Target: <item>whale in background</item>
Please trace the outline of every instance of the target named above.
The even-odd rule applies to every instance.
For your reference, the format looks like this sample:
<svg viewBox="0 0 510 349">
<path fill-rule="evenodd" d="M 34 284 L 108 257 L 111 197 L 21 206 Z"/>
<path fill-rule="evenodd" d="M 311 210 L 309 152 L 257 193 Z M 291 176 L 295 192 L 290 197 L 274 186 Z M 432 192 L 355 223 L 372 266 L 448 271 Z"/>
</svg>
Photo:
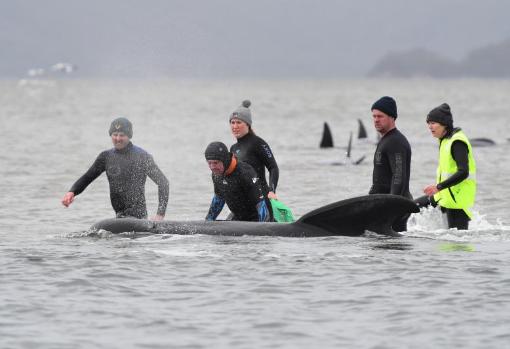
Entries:
<svg viewBox="0 0 510 349">
<path fill-rule="evenodd" d="M 368 138 L 367 132 L 365 127 L 361 119 L 358 119 L 358 139 L 363 139 Z"/>
<path fill-rule="evenodd" d="M 329 148 L 334 147 L 333 137 L 328 123 L 324 122 L 323 126 L 323 130 L 322 137 L 320 143 L 320 148 Z M 360 139 L 364 139 L 368 138 L 368 135 L 365 127 L 361 119 L 358 119 L 358 133 L 357 138 Z"/>
<path fill-rule="evenodd" d="M 345 159 L 342 161 L 335 161 L 330 164 L 335 165 L 341 165 L 339 166 L 346 165 L 358 165 L 362 163 L 366 156 L 364 155 L 357 159 L 358 160 L 353 160 L 351 156 L 352 150 L 352 140 L 353 136 L 351 131 L 348 143 L 345 154 Z"/>
<path fill-rule="evenodd" d="M 348 144 L 346 149 L 345 158 L 340 161 L 334 161 L 331 165 L 346 165 L 350 164 L 355 165 L 359 165 L 365 158 L 365 154 L 356 160 L 352 160 L 351 155 L 352 152 L 353 134 L 354 133 L 350 132 Z M 333 148 L 333 140 L 330 128 L 327 122 L 324 122 L 323 135 L 320 144 L 320 148 Z M 367 138 L 366 130 L 363 125 L 362 121 L 358 118 L 358 123 L 359 127 L 358 132 L 358 138 Z"/>
<path fill-rule="evenodd" d="M 333 147 L 333 140 L 331 130 L 327 122 L 324 122 L 324 126 L 322 138 L 320 145 L 321 148 Z M 475 138 L 470 138 L 470 142 L 473 147 L 486 147 L 495 146 L 498 144 L 494 140 L 484 137 L 473 137 Z M 368 135 L 365 127 L 361 119 L 357 119 L 358 121 L 358 134 L 357 139 L 368 139 Z M 507 140 L 510 141 L 510 139 Z"/>
<path fill-rule="evenodd" d="M 482 147 L 495 146 L 496 144 L 496 142 L 491 139 L 487 138 L 479 137 L 481 138 L 472 138 L 469 140 L 471 144 L 471 146 L 476 147 Z"/>
<path fill-rule="evenodd" d="M 324 122 L 322 138 L 320 144 L 320 148 L 330 148 L 334 147 L 332 135 L 328 124 L 327 122 Z"/>
</svg>

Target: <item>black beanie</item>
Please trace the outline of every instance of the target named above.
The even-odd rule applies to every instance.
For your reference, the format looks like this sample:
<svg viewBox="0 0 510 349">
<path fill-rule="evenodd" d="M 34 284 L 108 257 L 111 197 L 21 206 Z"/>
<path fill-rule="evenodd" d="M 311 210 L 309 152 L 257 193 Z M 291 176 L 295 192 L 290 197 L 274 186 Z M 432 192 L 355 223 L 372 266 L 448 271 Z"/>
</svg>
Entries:
<svg viewBox="0 0 510 349">
<path fill-rule="evenodd" d="M 130 138 L 132 138 L 133 133 L 132 126 L 131 122 L 126 118 L 122 117 L 119 117 L 112 121 L 109 131 L 109 135 L 111 136 L 114 132 L 122 132 L 128 136 Z"/>
<path fill-rule="evenodd" d="M 227 147 L 224 143 L 220 142 L 211 142 L 207 147 L 205 151 L 205 156 L 206 160 L 218 160 L 222 162 L 226 169 L 230 164 L 232 154 L 228 151 Z"/>
<path fill-rule="evenodd" d="M 445 126 L 449 129 L 453 129 L 453 118 L 451 113 L 450 106 L 446 103 L 444 103 L 439 106 L 431 110 L 427 116 L 426 122 L 427 120 L 427 122 L 431 121 L 439 123 Z"/>
<path fill-rule="evenodd" d="M 382 97 L 378 100 L 372 105 L 371 110 L 375 109 L 380 111 L 395 119 L 397 118 L 397 108 L 395 100 L 391 97 L 387 96 L 383 96 L 385 97 Z"/>
</svg>

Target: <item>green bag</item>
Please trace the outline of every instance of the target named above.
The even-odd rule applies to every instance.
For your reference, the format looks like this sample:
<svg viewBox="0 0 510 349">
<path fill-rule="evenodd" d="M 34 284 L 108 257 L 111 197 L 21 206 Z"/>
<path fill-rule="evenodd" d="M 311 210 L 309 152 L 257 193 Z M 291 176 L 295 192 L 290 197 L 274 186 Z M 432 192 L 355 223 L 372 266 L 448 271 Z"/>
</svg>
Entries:
<svg viewBox="0 0 510 349">
<path fill-rule="evenodd" d="M 294 222 L 295 220 L 291 210 L 284 204 L 281 201 L 273 199 L 270 199 L 270 201 L 272 208 L 273 215 L 276 222 L 282 222 L 280 223 L 290 222 Z"/>
</svg>

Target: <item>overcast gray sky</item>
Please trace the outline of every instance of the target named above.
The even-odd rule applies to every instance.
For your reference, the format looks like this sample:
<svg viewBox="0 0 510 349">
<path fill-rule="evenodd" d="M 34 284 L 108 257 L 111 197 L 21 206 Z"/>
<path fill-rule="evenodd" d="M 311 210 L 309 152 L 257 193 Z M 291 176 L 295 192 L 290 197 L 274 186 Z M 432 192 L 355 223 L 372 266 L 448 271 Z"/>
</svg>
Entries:
<svg viewBox="0 0 510 349">
<path fill-rule="evenodd" d="M 449 58 L 460 59 L 471 49 L 501 41 L 510 37 L 510 1 L 500 0 L 471 1 L 467 0 L 336 0 L 181 0 L 0 0 L 0 76 L 23 77 L 28 69 L 38 67 L 45 68 L 59 61 L 71 62 L 79 65 L 79 76 L 258 77 L 349 77 L 364 76 L 377 60 L 390 51 L 421 47 L 435 51 Z"/>
</svg>

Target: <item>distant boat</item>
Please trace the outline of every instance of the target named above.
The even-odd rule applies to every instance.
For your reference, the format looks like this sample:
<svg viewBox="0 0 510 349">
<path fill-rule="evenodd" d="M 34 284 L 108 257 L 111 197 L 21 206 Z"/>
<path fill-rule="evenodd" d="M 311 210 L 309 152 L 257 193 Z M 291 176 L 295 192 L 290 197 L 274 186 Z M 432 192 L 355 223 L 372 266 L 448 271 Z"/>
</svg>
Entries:
<svg viewBox="0 0 510 349">
<path fill-rule="evenodd" d="M 51 71 L 56 72 L 61 72 L 67 74 L 74 72 L 76 70 L 76 66 L 70 63 L 59 62 L 51 66 Z"/>
<path fill-rule="evenodd" d="M 18 86 L 44 87 L 49 86 L 53 86 L 55 83 L 54 79 L 61 73 L 65 74 L 69 74 L 73 72 L 77 69 L 76 65 L 69 63 L 60 62 L 53 65 L 48 69 L 40 68 L 33 68 L 29 69 L 26 73 L 28 77 L 22 79 L 18 81 Z"/>
<path fill-rule="evenodd" d="M 42 68 L 32 68 L 27 71 L 27 75 L 31 77 L 41 76 L 45 74 L 45 70 Z"/>
</svg>

